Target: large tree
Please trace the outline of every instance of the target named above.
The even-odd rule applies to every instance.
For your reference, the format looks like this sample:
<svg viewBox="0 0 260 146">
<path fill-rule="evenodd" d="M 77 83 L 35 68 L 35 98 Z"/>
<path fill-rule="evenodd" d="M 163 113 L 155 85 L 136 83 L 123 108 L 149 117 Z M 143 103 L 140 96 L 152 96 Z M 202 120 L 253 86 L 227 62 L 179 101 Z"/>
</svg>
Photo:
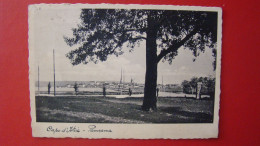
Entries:
<svg viewBox="0 0 260 146">
<path fill-rule="evenodd" d="M 156 96 L 157 74 L 157 68 L 158 64 L 161 60 L 171 62 L 178 53 L 178 49 L 182 47 L 190 49 L 193 53 L 195 57 L 199 55 L 199 52 L 204 52 L 206 46 L 215 50 L 217 37 L 217 12 L 191 11 L 162 10 L 116 9 L 82 9 L 80 17 L 82 20 L 78 27 L 73 29 L 73 37 L 65 37 L 66 43 L 71 46 L 76 45 L 80 45 L 77 49 L 70 51 L 67 55 L 73 65 L 76 65 L 81 63 L 86 64 L 90 62 L 106 61 L 109 55 L 114 55 L 118 56 L 124 53 L 123 46 L 126 43 L 130 52 L 134 50 L 135 46 L 140 44 L 140 41 L 146 41 L 146 68 L 145 81 L 144 98 L 142 108 L 143 110 L 156 109 Z"/>
</svg>

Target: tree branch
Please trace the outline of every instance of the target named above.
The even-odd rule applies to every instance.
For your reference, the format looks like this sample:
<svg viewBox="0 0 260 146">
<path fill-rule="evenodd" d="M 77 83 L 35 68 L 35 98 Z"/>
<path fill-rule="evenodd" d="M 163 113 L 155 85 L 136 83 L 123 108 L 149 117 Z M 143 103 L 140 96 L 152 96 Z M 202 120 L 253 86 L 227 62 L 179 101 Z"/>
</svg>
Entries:
<svg viewBox="0 0 260 146">
<path fill-rule="evenodd" d="M 186 37 L 179 42 L 176 42 L 178 43 L 172 45 L 166 50 L 161 51 L 159 55 L 157 57 L 157 63 L 159 63 L 161 59 L 169 53 L 177 50 L 178 49 L 187 41 L 194 35 L 197 33 L 198 29 L 196 29 L 192 30 L 187 36 L 186 34 Z"/>
<path fill-rule="evenodd" d="M 117 42 L 117 44 L 110 52 L 109 50 L 109 54 L 110 54 L 114 53 L 117 48 L 121 47 Z M 142 39 L 147 39 L 144 37 L 137 37 L 135 38 L 131 38 L 135 41 Z M 123 40 L 121 44 L 122 44 L 128 41 L 129 40 Z"/>
<path fill-rule="evenodd" d="M 140 37 L 132 38 L 132 39 L 136 41 L 137 40 L 143 39 L 146 40 L 146 38 L 141 36 Z"/>
</svg>

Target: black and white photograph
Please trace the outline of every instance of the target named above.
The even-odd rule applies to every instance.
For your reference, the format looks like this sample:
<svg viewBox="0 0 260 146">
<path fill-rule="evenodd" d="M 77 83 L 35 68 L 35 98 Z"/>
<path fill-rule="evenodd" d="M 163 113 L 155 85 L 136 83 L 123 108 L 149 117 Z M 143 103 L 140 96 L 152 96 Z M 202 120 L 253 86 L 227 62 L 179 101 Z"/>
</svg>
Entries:
<svg viewBox="0 0 260 146">
<path fill-rule="evenodd" d="M 38 137 L 120 138 L 148 139 L 153 138 L 169 138 L 173 139 L 184 138 L 216 138 L 218 134 L 218 119 L 220 92 L 220 81 L 222 14 L 221 8 L 211 7 L 170 6 L 162 5 L 123 5 L 101 4 L 94 5 L 86 4 L 38 4 L 29 6 L 29 42 L 30 90 L 32 125 L 33 136 Z"/>
</svg>

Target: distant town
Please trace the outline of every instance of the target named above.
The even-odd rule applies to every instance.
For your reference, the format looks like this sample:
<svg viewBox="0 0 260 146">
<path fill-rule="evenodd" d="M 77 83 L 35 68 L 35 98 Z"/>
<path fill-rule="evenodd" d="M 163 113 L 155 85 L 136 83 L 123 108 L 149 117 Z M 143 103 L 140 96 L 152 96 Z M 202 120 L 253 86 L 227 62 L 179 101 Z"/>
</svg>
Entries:
<svg viewBox="0 0 260 146">
<path fill-rule="evenodd" d="M 77 84 L 78 88 L 81 89 L 83 90 L 81 91 L 86 91 L 83 89 L 91 89 L 89 88 L 96 89 L 94 88 L 100 89 L 104 87 L 105 86 L 109 91 L 113 91 L 115 92 L 120 91 L 127 92 L 129 88 L 132 90 L 133 90 L 133 94 L 142 94 L 144 91 L 144 84 L 140 83 L 129 82 L 113 81 L 56 81 L 55 84 L 57 90 L 59 91 L 59 89 L 64 88 L 68 89 L 69 88 L 73 89 L 75 84 Z M 183 89 L 181 85 L 177 84 L 158 84 L 157 87 L 160 91 L 165 92 L 183 92 Z M 40 81 L 39 84 L 40 89 L 39 90 L 43 91 L 47 90 L 48 85 L 50 82 L 52 89 L 53 87 L 53 82 L 44 81 Z M 38 82 L 36 82 L 36 89 L 38 86 Z"/>
</svg>

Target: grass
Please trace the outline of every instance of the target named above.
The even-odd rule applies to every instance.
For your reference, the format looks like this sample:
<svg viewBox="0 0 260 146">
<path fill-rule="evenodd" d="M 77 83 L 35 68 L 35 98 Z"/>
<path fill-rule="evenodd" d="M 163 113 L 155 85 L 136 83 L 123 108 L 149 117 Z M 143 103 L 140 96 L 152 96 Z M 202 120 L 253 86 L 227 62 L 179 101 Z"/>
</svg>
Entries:
<svg viewBox="0 0 260 146">
<path fill-rule="evenodd" d="M 122 99 L 103 97 L 91 97 L 87 96 L 82 98 L 82 97 L 71 96 L 67 97 L 56 97 L 40 96 L 36 96 L 36 118 L 37 122 L 61 122 L 84 123 L 151 123 L 213 123 L 213 117 L 214 101 L 207 99 L 198 100 L 191 98 L 174 98 L 170 97 L 158 99 L 158 110 L 150 112 L 142 111 L 141 108 L 142 102 L 142 98 L 126 98 Z"/>
</svg>

